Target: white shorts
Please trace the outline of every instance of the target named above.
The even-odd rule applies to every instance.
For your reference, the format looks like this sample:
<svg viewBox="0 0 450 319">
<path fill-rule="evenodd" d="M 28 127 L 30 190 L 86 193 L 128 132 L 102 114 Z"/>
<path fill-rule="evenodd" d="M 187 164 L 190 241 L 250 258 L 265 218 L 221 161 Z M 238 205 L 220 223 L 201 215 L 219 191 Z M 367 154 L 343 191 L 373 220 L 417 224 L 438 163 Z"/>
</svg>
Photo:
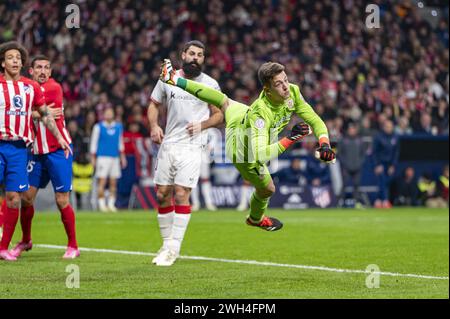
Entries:
<svg viewBox="0 0 450 319">
<path fill-rule="evenodd" d="M 155 167 L 154 182 L 158 185 L 178 185 L 191 188 L 195 188 L 197 185 L 200 173 L 201 157 L 201 147 L 198 145 L 176 144 L 163 144 L 159 150 Z"/>
<path fill-rule="evenodd" d="M 117 179 L 121 177 L 120 157 L 116 157 L 98 156 L 96 162 L 96 166 L 95 177 L 98 178 L 113 178 Z"/>
</svg>

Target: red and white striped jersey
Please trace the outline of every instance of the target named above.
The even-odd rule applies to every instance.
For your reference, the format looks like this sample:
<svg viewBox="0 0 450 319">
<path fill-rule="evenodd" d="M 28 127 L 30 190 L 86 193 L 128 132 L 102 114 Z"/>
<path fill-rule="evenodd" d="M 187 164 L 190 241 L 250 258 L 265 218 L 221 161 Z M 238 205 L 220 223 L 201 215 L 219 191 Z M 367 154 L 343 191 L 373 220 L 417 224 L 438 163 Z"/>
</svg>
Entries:
<svg viewBox="0 0 450 319">
<path fill-rule="evenodd" d="M 44 95 L 46 104 L 48 105 L 54 103 L 55 105 L 51 108 L 61 108 L 63 112 L 61 117 L 55 120 L 58 130 L 66 142 L 70 145 L 72 141 L 70 136 L 66 128 L 64 115 L 63 100 L 63 91 L 61 85 L 53 79 L 51 78 L 46 82 L 41 85 L 42 91 Z M 33 146 L 33 154 L 45 154 L 53 152 L 61 148 L 57 140 L 54 136 L 45 126 L 41 121 L 34 121 L 34 126 L 36 135 Z"/>
<path fill-rule="evenodd" d="M 14 141 L 23 140 L 27 146 L 33 142 L 34 136 L 32 125 L 32 111 L 37 109 L 45 104 L 45 100 L 38 83 L 25 77 L 20 77 L 17 81 L 7 80 L 0 73 L 0 139 L 5 140 Z"/>
</svg>

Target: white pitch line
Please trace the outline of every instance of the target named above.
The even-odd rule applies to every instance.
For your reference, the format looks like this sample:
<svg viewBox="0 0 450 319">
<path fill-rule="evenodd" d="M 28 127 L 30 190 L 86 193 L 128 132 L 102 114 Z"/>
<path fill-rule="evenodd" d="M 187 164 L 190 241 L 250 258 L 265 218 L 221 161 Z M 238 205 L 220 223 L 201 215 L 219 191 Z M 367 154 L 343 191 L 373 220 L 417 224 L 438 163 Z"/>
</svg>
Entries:
<svg viewBox="0 0 450 319">
<path fill-rule="evenodd" d="M 449 277 L 432 276 L 428 275 L 395 273 L 391 272 L 369 272 L 364 270 L 346 269 L 333 268 L 321 266 L 314 266 L 290 264 L 285 264 L 247 260 L 238 260 L 196 256 L 180 256 L 179 259 L 184 259 L 208 261 L 230 263 L 247 264 L 251 265 L 266 266 L 313 270 L 333 272 L 344 273 L 380 274 L 381 275 L 396 277 L 405 277 L 425 279 L 449 280 Z M 93 252 L 108 253 L 130 255 L 156 256 L 156 253 L 152 253 L 131 251 L 104 249 L 90 248 L 79 248 L 80 251 Z M 33 246 L 36 247 L 54 249 L 66 249 L 66 246 L 51 245 L 43 244 L 38 244 Z"/>
</svg>

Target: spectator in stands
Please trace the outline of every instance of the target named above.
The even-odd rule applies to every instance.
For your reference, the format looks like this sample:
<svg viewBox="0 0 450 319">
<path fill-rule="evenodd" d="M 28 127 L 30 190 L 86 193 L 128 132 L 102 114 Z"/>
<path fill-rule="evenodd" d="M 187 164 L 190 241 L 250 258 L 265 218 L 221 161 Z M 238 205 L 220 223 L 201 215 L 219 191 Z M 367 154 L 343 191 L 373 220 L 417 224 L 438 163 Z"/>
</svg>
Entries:
<svg viewBox="0 0 450 319">
<path fill-rule="evenodd" d="M 431 115 L 425 112 L 423 112 L 420 116 L 420 125 L 416 131 L 417 134 L 430 135 L 436 135 L 437 133 L 437 128 L 432 126 L 432 120 Z"/>
<path fill-rule="evenodd" d="M 416 206 L 418 203 L 418 199 L 419 191 L 417 185 L 417 179 L 415 176 L 415 171 L 413 167 L 407 167 L 404 171 L 402 175 L 397 178 L 393 183 L 392 196 L 392 201 L 394 205 L 405 206 Z"/>
<path fill-rule="evenodd" d="M 316 187 L 322 186 L 331 185 L 330 166 L 326 164 L 316 160 L 311 154 L 307 160 L 306 168 L 304 173 L 308 183 L 308 185 Z"/>
<path fill-rule="evenodd" d="M 438 196 L 444 200 L 447 204 L 448 207 L 449 199 L 449 167 L 450 166 L 446 165 L 443 170 L 442 174 L 439 178 L 437 186 L 437 192 Z"/>
<path fill-rule="evenodd" d="M 383 124 L 382 130 L 379 134 L 375 136 L 373 144 L 373 157 L 375 164 L 375 175 L 377 175 L 379 191 L 377 198 L 374 204 L 375 208 L 391 208 L 391 204 L 388 199 L 388 193 L 391 182 L 394 175 L 399 153 L 398 138 L 394 131 L 393 123 L 389 120 L 385 120 Z"/>
<path fill-rule="evenodd" d="M 280 183 L 282 183 L 294 185 L 300 185 L 304 184 L 305 180 L 304 179 L 304 168 L 302 168 L 302 162 L 299 158 L 294 158 L 291 162 L 289 167 L 284 168 L 272 175 L 275 179 L 276 177 Z"/>
<path fill-rule="evenodd" d="M 344 184 L 340 198 L 342 201 L 345 197 L 345 187 L 351 185 L 353 190 L 352 193 L 352 198 L 355 202 L 355 206 L 361 206 L 363 201 L 359 190 L 360 186 L 361 173 L 366 155 L 366 149 L 358 128 L 357 124 L 351 123 L 348 126 L 346 135 L 343 138 L 338 145 L 339 162 L 341 167 Z"/>
<path fill-rule="evenodd" d="M 403 116 L 398 119 L 398 123 L 395 128 L 395 133 L 398 135 L 410 135 L 414 132 L 413 131 L 409 124 L 409 120 L 407 116 Z"/>
<path fill-rule="evenodd" d="M 436 183 L 433 179 L 431 172 L 425 172 L 419 179 L 418 183 L 418 187 L 420 194 L 420 200 L 421 204 L 427 207 L 431 208 L 446 207 L 448 203 L 441 197 L 437 193 Z"/>
</svg>

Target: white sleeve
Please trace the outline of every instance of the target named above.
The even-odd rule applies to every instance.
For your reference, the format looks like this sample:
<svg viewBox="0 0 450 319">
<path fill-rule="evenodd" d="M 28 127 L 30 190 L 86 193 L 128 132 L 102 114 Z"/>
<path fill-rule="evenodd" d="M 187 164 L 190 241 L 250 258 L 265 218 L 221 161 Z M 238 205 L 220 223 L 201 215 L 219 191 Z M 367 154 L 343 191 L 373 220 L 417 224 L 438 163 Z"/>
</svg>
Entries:
<svg viewBox="0 0 450 319">
<path fill-rule="evenodd" d="M 120 153 L 123 153 L 124 151 L 124 147 L 123 132 L 123 126 L 121 126 L 121 130 L 119 140 L 119 149 Z"/>
<path fill-rule="evenodd" d="M 156 85 L 153 90 L 151 96 L 151 100 L 161 105 L 165 97 L 165 94 L 164 85 L 162 81 L 158 80 Z"/>
<path fill-rule="evenodd" d="M 217 90 L 220 91 L 221 91 L 221 89 L 217 81 L 213 79 L 212 87 Z"/>
<path fill-rule="evenodd" d="M 97 154 L 99 136 L 100 134 L 99 124 L 98 123 L 94 125 L 91 136 L 90 143 L 90 153 L 92 154 Z"/>
</svg>

